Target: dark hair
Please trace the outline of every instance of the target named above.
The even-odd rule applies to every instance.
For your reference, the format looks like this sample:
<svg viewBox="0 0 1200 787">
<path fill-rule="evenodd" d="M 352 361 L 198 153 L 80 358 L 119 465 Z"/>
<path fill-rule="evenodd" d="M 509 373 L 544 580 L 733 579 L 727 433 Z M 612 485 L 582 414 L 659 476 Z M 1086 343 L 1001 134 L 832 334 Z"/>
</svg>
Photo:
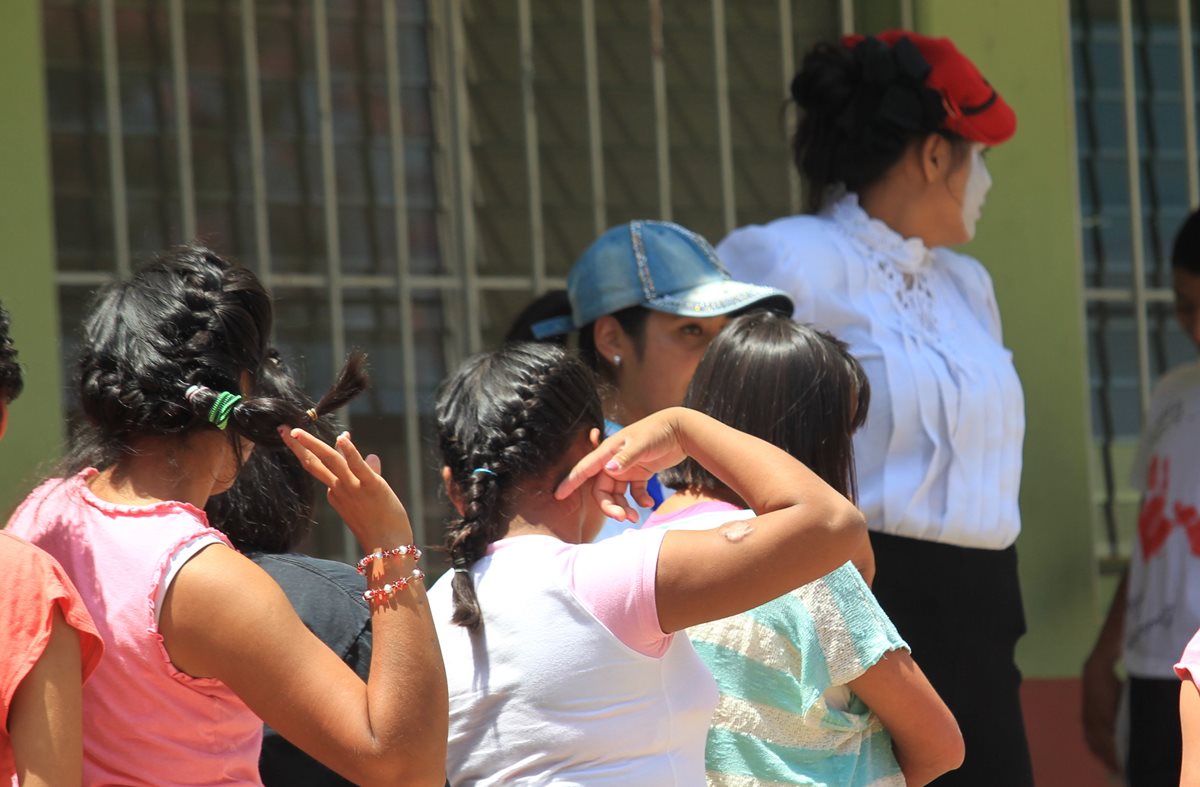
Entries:
<svg viewBox="0 0 1200 787">
<path fill-rule="evenodd" d="M 319 485 L 291 451 L 283 446 L 261 446 L 251 453 L 242 466 L 232 487 L 208 499 L 205 508 L 210 524 L 228 536 L 234 547 L 244 553 L 282 553 L 294 551 L 313 524 Z M 279 358 L 278 353 L 272 349 L 257 381 L 256 394 L 302 400 L 306 395 Z M 329 443 L 335 439 L 338 427 L 332 416 L 324 416 L 307 423 L 308 430 Z"/>
<path fill-rule="evenodd" d="M 527 341 L 541 341 L 566 346 L 569 328 L 561 332 L 540 336 L 535 335 L 534 326 L 547 320 L 558 318 L 569 318 L 571 314 L 571 307 L 567 290 L 557 289 L 548 291 L 530 302 L 513 321 L 504 337 L 504 342 Z"/>
<path fill-rule="evenodd" d="M 644 348 L 645 327 L 651 310 L 644 306 L 636 305 L 614 312 L 610 316 L 614 318 L 633 343 L 635 351 L 640 359 Z M 607 378 L 612 376 L 611 365 L 609 359 L 603 358 L 597 349 L 595 341 L 595 321 L 582 327 L 579 336 L 579 351 L 582 358 L 593 370 Z"/>
<path fill-rule="evenodd" d="M 10 403 L 23 391 L 23 378 L 21 366 L 17 359 L 18 353 L 13 344 L 10 334 L 10 318 L 8 313 L 0 304 L 0 400 L 4 403 Z"/>
<path fill-rule="evenodd" d="M 791 96 L 800 109 L 800 118 L 793 140 L 794 163 L 800 174 L 808 180 L 808 211 L 819 211 L 832 189 L 840 185 L 856 193 L 878 181 L 911 144 L 936 132 L 955 142 L 956 157 L 964 154 L 967 141 L 941 127 L 947 114 L 939 94 L 924 83 L 931 67 L 910 39 L 902 38 L 891 47 L 874 37 L 868 37 L 852 49 L 840 44 L 818 44 L 806 56 L 790 87 Z"/>
<path fill-rule="evenodd" d="M 1173 269 L 1181 270 L 1189 274 L 1200 275 L 1200 210 L 1193 212 L 1187 217 L 1175 236 L 1172 248 L 1171 260 Z"/>
<path fill-rule="evenodd" d="M 593 428 L 602 428 L 603 416 L 594 375 L 575 354 L 553 344 L 512 343 L 495 351 L 475 356 L 464 363 L 439 390 L 436 409 L 442 464 L 450 469 L 451 480 L 460 495 L 464 514 L 448 524 L 447 546 L 455 574 L 452 582 L 454 605 L 452 622 L 476 632 L 482 624 L 482 617 L 471 576 L 466 570 L 485 554 L 487 546 L 505 535 L 512 505 L 524 482 L 541 476 L 560 464 L 571 445 Z"/>
<path fill-rule="evenodd" d="M 535 335 L 533 329 L 537 323 L 563 318 L 569 319 L 572 313 L 571 305 L 567 291 L 561 289 L 548 291 L 527 305 L 514 321 L 505 336 L 505 341 L 535 341 L 566 346 L 569 330 L 539 337 Z M 650 313 L 648 307 L 635 305 L 616 311 L 611 314 L 631 340 L 639 357 L 644 349 L 645 326 Z M 595 321 L 579 328 L 578 346 L 580 357 L 595 372 L 608 379 L 612 375 L 610 363 L 597 352 L 595 340 Z"/>
<path fill-rule="evenodd" d="M 852 435 L 865 421 L 870 397 L 869 382 L 862 368 L 842 342 L 825 333 L 773 313 L 759 311 L 735 318 L 717 335 L 700 362 L 688 390 L 684 404 L 737 429 L 770 442 L 794 456 L 835 489 L 853 501 L 856 497 Z M 660 482 L 676 490 L 723 490 L 725 485 L 690 457 L 677 466 L 659 473 Z"/>
<path fill-rule="evenodd" d="M 253 392 L 267 360 L 272 318 L 271 299 L 254 274 L 199 246 L 181 246 L 166 251 L 128 278 L 105 287 L 95 297 L 83 325 L 83 345 L 78 364 L 79 397 L 86 423 L 76 432 L 62 469 L 68 474 L 88 466 L 106 467 L 132 449 L 132 441 L 145 436 L 179 436 L 214 427 L 207 417 L 220 392 L 240 393 L 243 372 L 249 375 Z M 331 389 L 314 408 L 305 397 L 250 394 L 232 407 L 225 430 L 236 450 L 240 436 L 260 445 L 280 445 L 278 425 L 305 426 L 310 409 L 318 415 L 340 407 L 366 388 L 365 356 L 358 352 L 352 354 Z M 191 386 L 202 386 L 189 397 Z"/>
</svg>

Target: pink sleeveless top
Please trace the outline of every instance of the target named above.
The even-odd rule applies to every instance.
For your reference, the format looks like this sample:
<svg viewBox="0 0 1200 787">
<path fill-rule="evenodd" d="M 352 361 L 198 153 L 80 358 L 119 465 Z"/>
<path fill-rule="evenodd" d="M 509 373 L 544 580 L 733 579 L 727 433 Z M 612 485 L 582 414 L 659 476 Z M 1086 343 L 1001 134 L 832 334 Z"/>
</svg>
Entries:
<svg viewBox="0 0 1200 787">
<path fill-rule="evenodd" d="M 158 631 L 154 601 L 172 556 L 200 536 L 214 535 L 227 545 L 226 536 L 208 527 L 205 513 L 186 503 L 164 502 L 148 506 L 124 506 L 98 499 L 85 484 L 97 471 L 90 468 L 71 478 L 48 480 L 30 494 L 13 515 L 7 529 L 44 549 L 59 561 L 79 591 L 104 642 L 105 657 L 84 688 L 84 784 L 171 785 L 262 784 L 257 770 L 263 724 L 231 690 L 218 680 L 193 678 L 174 669 Z"/>
</svg>

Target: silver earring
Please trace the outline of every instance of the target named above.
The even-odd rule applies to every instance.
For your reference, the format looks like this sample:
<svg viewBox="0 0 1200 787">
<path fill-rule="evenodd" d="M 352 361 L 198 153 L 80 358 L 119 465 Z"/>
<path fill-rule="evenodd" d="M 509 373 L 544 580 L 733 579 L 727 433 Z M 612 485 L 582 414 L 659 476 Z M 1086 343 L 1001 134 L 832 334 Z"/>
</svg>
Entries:
<svg viewBox="0 0 1200 787">
<path fill-rule="evenodd" d="M 619 368 L 622 362 L 621 356 L 618 354 L 614 354 L 612 361 L 613 365 Z"/>
</svg>

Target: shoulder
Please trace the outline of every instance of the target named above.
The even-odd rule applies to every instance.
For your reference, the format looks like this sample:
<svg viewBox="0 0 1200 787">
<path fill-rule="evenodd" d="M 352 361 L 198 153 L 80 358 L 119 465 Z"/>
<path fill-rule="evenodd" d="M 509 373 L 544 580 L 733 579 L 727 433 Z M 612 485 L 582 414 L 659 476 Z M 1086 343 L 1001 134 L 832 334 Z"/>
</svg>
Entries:
<svg viewBox="0 0 1200 787">
<path fill-rule="evenodd" d="M 290 553 L 286 554 L 254 554 L 249 557 L 273 579 L 282 589 L 299 616 L 314 633 L 333 646 L 332 639 L 340 639 L 359 632 L 370 618 L 370 607 L 361 595 L 366 588 L 366 581 L 352 566 L 336 561 L 317 558 L 301 554 Z"/>
<path fill-rule="evenodd" d="M 802 215 L 781 218 L 764 225 L 750 225 L 735 230 L 718 244 L 717 251 L 720 258 L 735 278 L 753 282 L 773 284 L 781 280 L 785 282 L 801 274 L 807 276 L 836 270 L 837 263 L 844 258 L 836 242 L 836 228 L 829 218 L 818 215 Z"/>
<path fill-rule="evenodd" d="M 1152 396 L 1152 405 L 1158 405 L 1171 400 L 1193 395 L 1200 390 L 1200 359 L 1181 364 L 1167 371 L 1155 384 Z"/>
<path fill-rule="evenodd" d="M 965 294 L 980 296 L 994 300 L 994 287 L 990 274 L 982 263 L 974 257 L 943 247 L 934 249 L 935 259 L 951 277 L 955 279 Z"/>
<path fill-rule="evenodd" d="M 102 650 L 102 643 L 94 623 L 79 593 L 65 571 L 53 557 L 36 546 L 4 531 L 0 531 L 0 574 L 14 591 L 0 605 L 0 626 L 9 634 L 10 656 L 26 659 L 27 666 L 32 666 L 44 648 L 52 625 L 54 607 L 58 608 L 68 626 L 79 633 L 84 681 L 91 674 L 99 660 Z"/>
</svg>

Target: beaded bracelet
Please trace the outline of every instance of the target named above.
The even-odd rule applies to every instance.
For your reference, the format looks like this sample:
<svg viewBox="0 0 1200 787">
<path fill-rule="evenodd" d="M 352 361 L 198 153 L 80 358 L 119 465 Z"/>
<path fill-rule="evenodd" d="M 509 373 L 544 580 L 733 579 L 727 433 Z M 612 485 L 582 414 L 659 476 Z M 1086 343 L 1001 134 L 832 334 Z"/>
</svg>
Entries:
<svg viewBox="0 0 1200 787">
<path fill-rule="evenodd" d="M 368 567 L 373 562 L 377 560 L 381 560 L 387 557 L 402 557 L 407 555 L 411 555 L 415 561 L 421 557 L 421 551 L 416 545 L 408 544 L 385 550 L 378 550 L 365 556 L 357 562 L 356 567 L 357 572 L 361 575 L 365 575 Z"/>
<path fill-rule="evenodd" d="M 379 588 L 370 588 L 363 592 L 362 596 L 367 603 L 382 602 L 407 589 L 411 583 L 423 580 L 425 573 L 419 569 L 414 569 L 408 577 L 403 577 L 385 584 Z"/>
</svg>

